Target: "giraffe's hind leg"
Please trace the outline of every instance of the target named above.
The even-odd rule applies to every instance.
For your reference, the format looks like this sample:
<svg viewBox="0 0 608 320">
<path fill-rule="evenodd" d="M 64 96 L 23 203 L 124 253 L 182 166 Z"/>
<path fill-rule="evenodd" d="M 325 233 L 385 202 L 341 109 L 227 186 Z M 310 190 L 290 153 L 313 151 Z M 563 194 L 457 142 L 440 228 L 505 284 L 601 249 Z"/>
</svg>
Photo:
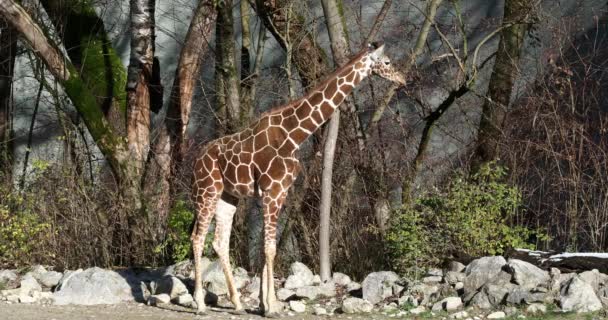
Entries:
<svg viewBox="0 0 608 320">
<path fill-rule="evenodd" d="M 235 313 L 245 313 L 240 300 L 240 295 L 237 290 L 232 271 L 229 259 L 229 244 L 233 218 L 236 211 L 236 206 L 220 198 L 217 208 L 216 215 L 215 213 L 216 225 L 215 236 L 213 244 L 214 249 L 218 255 L 220 263 L 222 267 L 225 276 L 230 298 L 235 308 Z"/>
</svg>

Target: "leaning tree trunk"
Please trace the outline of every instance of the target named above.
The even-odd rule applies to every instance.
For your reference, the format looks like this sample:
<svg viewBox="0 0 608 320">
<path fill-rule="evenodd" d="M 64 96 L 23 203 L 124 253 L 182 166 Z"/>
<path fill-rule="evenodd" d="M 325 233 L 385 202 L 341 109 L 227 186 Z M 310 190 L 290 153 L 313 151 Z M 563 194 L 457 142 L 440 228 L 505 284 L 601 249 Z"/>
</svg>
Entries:
<svg viewBox="0 0 608 320">
<path fill-rule="evenodd" d="M 331 279 L 330 240 L 330 228 L 331 224 L 330 217 L 331 209 L 332 187 L 333 165 L 339 129 L 340 109 L 337 107 L 328 124 L 329 127 L 325 144 L 323 156 L 323 164 L 320 212 L 319 243 L 320 275 L 322 280 L 327 281 Z M 342 5 L 341 0 L 321 0 L 331 43 L 331 47 L 335 63 L 338 67 L 348 62 L 349 50 L 346 33 L 346 27 L 343 18 L 343 13 L 338 10 L 338 2 Z"/>
<path fill-rule="evenodd" d="M 0 113 L 0 178 L 8 182 L 12 181 L 12 170 L 13 166 L 12 157 L 12 141 L 13 137 L 12 130 L 12 89 L 14 65 L 16 54 L 17 35 L 14 30 L 4 19 L 0 19 Z"/>
<path fill-rule="evenodd" d="M 521 49 L 527 26 L 522 20 L 529 13 L 531 8 L 530 1 L 524 0 L 506 0 L 504 6 L 503 25 L 512 24 L 501 31 L 501 37 L 498 48 L 493 72 L 490 79 L 488 90 L 488 98 L 483 106 L 482 115 L 478 132 L 478 141 L 473 160 L 473 170 L 477 170 L 481 164 L 496 160 L 498 152 L 498 146 L 502 136 L 502 129 L 511 97 L 513 85 L 517 75 Z"/>
</svg>

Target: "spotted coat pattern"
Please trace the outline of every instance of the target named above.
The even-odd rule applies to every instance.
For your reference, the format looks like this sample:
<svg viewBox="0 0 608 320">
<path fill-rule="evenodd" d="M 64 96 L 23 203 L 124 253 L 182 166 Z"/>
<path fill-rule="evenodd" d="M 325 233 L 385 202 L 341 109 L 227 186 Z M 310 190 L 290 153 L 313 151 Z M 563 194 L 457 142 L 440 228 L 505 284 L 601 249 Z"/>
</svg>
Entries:
<svg viewBox="0 0 608 320">
<path fill-rule="evenodd" d="M 227 280 L 230 297 L 237 311 L 242 310 L 230 267 L 228 253 L 228 246 L 232 221 L 235 212 L 234 199 L 257 196 L 262 196 L 264 213 L 264 244 L 265 264 L 262 278 L 261 307 L 266 315 L 276 312 L 272 265 L 276 251 L 276 229 L 279 213 L 290 188 L 300 171 L 300 166 L 296 153 L 301 144 L 331 116 L 335 110 L 363 79 L 372 73 L 402 84 L 406 83 L 403 75 L 394 70 L 384 53 L 382 45 L 371 45 L 329 76 L 306 96 L 265 113 L 255 122 L 241 131 L 210 142 L 202 151 L 195 163 L 194 172 L 193 197 L 197 206 L 196 222 L 192 237 L 195 265 L 195 299 L 199 312 L 204 312 L 200 263 L 204 241 L 212 218 L 216 217 L 216 230 L 213 246 L 218 255 Z"/>
</svg>

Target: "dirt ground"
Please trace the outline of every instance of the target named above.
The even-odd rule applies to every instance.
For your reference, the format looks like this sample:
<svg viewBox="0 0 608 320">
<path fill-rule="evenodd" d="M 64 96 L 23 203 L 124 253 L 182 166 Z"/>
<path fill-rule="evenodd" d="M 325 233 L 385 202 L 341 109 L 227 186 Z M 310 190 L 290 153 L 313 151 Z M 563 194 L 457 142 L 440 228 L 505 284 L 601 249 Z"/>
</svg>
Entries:
<svg viewBox="0 0 608 320">
<path fill-rule="evenodd" d="M 245 315 L 233 315 L 221 309 L 210 308 L 205 316 L 196 316 L 191 309 L 182 308 L 174 306 L 162 307 L 155 307 L 142 304 L 134 303 L 111 305 L 81 306 L 64 306 L 29 304 L 10 304 L 0 301 L 0 320 L 123 320 L 170 320 L 174 319 L 185 320 L 195 319 L 200 320 L 212 319 L 227 320 L 246 320 L 265 319 L 259 315 L 252 313 Z M 330 319 L 358 320 L 363 319 L 390 319 L 380 314 L 376 315 L 353 315 L 335 314 Z M 279 319 L 306 320 L 328 318 L 309 314 L 285 315 Z"/>
</svg>

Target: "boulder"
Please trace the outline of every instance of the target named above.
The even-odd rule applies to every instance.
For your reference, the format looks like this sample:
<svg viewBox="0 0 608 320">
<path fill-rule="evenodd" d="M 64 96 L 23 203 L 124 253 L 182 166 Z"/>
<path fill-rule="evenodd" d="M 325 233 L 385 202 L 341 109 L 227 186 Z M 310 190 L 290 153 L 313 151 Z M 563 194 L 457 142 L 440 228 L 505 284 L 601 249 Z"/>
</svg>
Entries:
<svg viewBox="0 0 608 320">
<path fill-rule="evenodd" d="M 223 270 L 219 261 L 212 262 L 204 271 L 202 275 L 203 283 L 207 285 L 207 291 L 212 293 L 216 295 L 223 295 L 228 293 L 228 289 L 225 277 Z M 237 268 L 233 271 L 236 289 L 240 289 L 247 285 L 250 281 L 246 271 L 241 268 Z"/>
<path fill-rule="evenodd" d="M 44 266 L 40 265 L 35 265 L 30 268 L 30 269 L 26 274 L 26 275 L 29 274 L 33 276 L 34 278 L 38 280 L 40 277 L 41 276 L 47 272 L 48 272 Z"/>
<path fill-rule="evenodd" d="M 471 262 L 465 269 L 464 289 L 465 296 L 474 293 L 490 280 L 499 274 L 504 266 L 507 264 L 506 260 L 501 256 L 491 256 L 477 259 Z"/>
<path fill-rule="evenodd" d="M 55 303 L 60 305 L 71 304 L 87 305 L 104 304 L 114 304 L 134 300 L 134 292 L 127 279 L 122 275 L 116 272 L 95 267 L 82 271 L 66 272 L 62 278 L 53 296 Z"/>
<path fill-rule="evenodd" d="M 420 314 L 427 311 L 425 307 L 421 305 L 413 309 L 409 310 L 410 313 L 416 315 Z"/>
<path fill-rule="evenodd" d="M 169 275 L 163 277 L 156 283 L 156 287 L 155 294 L 169 294 L 170 299 L 174 299 L 183 294 L 189 294 L 188 290 L 185 284 L 178 278 L 174 276 Z"/>
<path fill-rule="evenodd" d="M 166 304 L 170 303 L 170 296 L 167 294 L 159 294 L 157 295 L 151 295 L 148 300 L 148 304 L 154 306 L 160 305 L 162 304 Z"/>
<path fill-rule="evenodd" d="M 328 315 L 328 313 L 326 309 L 321 307 L 314 307 L 313 312 L 314 315 L 320 316 L 324 315 Z"/>
<path fill-rule="evenodd" d="M 590 285 L 596 293 L 597 293 L 600 287 L 600 283 L 602 282 L 600 278 L 600 274 L 601 275 L 597 269 L 594 269 L 590 271 L 586 271 L 579 274 L 578 275 L 581 279 L 582 280 Z"/>
<path fill-rule="evenodd" d="M 443 277 L 441 276 L 427 276 L 422 279 L 423 283 L 427 283 L 431 284 L 440 283 L 443 279 Z"/>
<path fill-rule="evenodd" d="M 478 292 L 469 300 L 468 305 L 471 306 L 476 307 L 480 309 L 490 309 L 493 307 L 489 300 L 489 299 L 486 293 L 483 290 Z"/>
<path fill-rule="evenodd" d="M 459 262 L 455 261 L 451 261 L 449 264 L 448 269 L 448 271 L 455 272 L 462 272 L 465 270 L 466 266 L 463 264 Z"/>
<path fill-rule="evenodd" d="M 433 305 L 432 310 L 433 312 L 448 311 L 448 312 L 457 310 L 463 306 L 463 304 L 461 298 L 457 297 L 447 297 Z"/>
<path fill-rule="evenodd" d="M 392 286 L 399 278 L 396 273 L 389 271 L 383 271 L 379 272 L 375 272 L 368 275 L 364 280 L 362 284 L 362 288 L 363 298 L 364 299 L 374 304 L 378 303 L 389 297 L 393 294 Z"/>
<path fill-rule="evenodd" d="M 261 279 L 257 276 L 252 278 L 250 282 L 247 286 L 245 290 L 249 293 L 249 297 L 256 299 L 260 296 L 259 295 L 261 287 Z"/>
<path fill-rule="evenodd" d="M 327 282 L 322 284 L 318 286 L 318 292 L 319 296 L 330 298 L 336 296 L 336 287 L 334 282 L 333 281 L 329 281 Z"/>
<path fill-rule="evenodd" d="M 350 282 L 347 286 L 346 284 L 346 291 L 350 293 L 354 291 L 361 290 L 362 288 L 361 284 L 353 281 L 354 282 Z"/>
<path fill-rule="evenodd" d="M 302 313 L 306 311 L 306 306 L 303 302 L 295 300 L 289 302 L 289 306 L 291 310 L 297 313 Z"/>
<path fill-rule="evenodd" d="M 280 301 L 286 301 L 295 296 L 296 295 L 294 291 L 289 289 L 283 288 L 279 288 L 276 293 L 277 297 Z"/>
<path fill-rule="evenodd" d="M 505 312 L 501 311 L 496 311 L 498 312 L 494 312 L 486 316 L 488 317 L 485 318 L 490 319 L 502 319 L 506 317 L 506 316 Z"/>
<path fill-rule="evenodd" d="M 576 276 L 562 286 L 560 301 L 560 305 L 563 311 L 590 312 L 596 311 L 602 309 L 602 303 L 595 293 L 592 286 L 580 278 L 580 276 Z"/>
<path fill-rule="evenodd" d="M 373 309 L 373 305 L 369 301 L 362 299 L 353 297 L 349 297 L 342 301 L 342 308 L 341 306 L 343 312 L 348 314 L 359 313 L 370 313 Z"/>
<path fill-rule="evenodd" d="M 314 275 L 310 269 L 307 266 L 300 262 L 294 262 L 290 267 L 291 275 L 287 279 L 285 283 L 284 288 L 289 289 L 297 289 L 302 287 L 307 286 L 313 285 L 313 281 Z"/>
<path fill-rule="evenodd" d="M 405 307 L 413 306 L 414 307 L 418 306 L 418 300 L 412 296 L 410 295 L 405 295 L 401 297 L 397 300 L 398 306 Z"/>
<path fill-rule="evenodd" d="M 465 278 L 465 274 L 461 272 L 449 271 L 447 271 L 445 276 L 444 278 L 446 283 L 454 285 L 459 282 L 463 282 Z"/>
<path fill-rule="evenodd" d="M 316 299 L 319 294 L 319 290 L 317 286 L 305 286 L 296 289 L 296 296 L 299 298 L 303 298 L 307 299 L 312 300 Z"/>
<path fill-rule="evenodd" d="M 191 307 L 193 302 L 193 297 L 191 294 L 187 293 L 179 295 L 177 298 L 173 299 L 173 301 L 177 304 L 186 307 Z"/>
<path fill-rule="evenodd" d="M 465 311 L 461 311 L 450 315 L 449 318 L 452 319 L 464 319 L 469 317 L 469 314 Z"/>
<path fill-rule="evenodd" d="M 342 286 L 346 286 L 350 283 L 352 282 L 350 277 L 348 275 L 341 273 L 337 272 L 333 274 L 332 279 L 335 284 Z"/>
<path fill-rule="evenodd" d="M 550 281 L 551 279 L 548 272 L 543 270 L 532 264 L 521 260 L 513 259 L 508 260 L 508 270 L 513 276 L 512 280 L 517 284 L 524 288 L 529 289 L 533 289 L 539 287 L 543 287 L 548 288 L 550 285 Z"/>
<path fill-rule="evenodd" d="M 27 296 L 32 296 L 33 292 L 38 292 L 42 291 L 42 288 L 35 278 L 30 274 L 28 273 L 21 279 L 20 284 L 19 290 L 20 292 L 20 297 Z"/>
<path fill-rule="evenodd" d="M 421 305 L 426 305 L 435 300 L 439 295 L 440 289 L 438 285 L 424 284 L 419 284 L 413 286 L 409 291 L 413 296 L 418 297 L 419 303 Z"/>
<path fill-rule="evenodd" d="M 38 280 L 44 287 L 51 288 L 56 287 L 63 276 L 63 274 L 62 273 L 54 271 L 48 271 L 39 276 Z"/>
<path fill-rule="evenodd" d="M 533 314 L 543 314 L 547 312 L 547 308 L 544 304 L 538 303 L 532 303 L 534 304 L 530 304 L 526 309 L 526 312 Z"/>
<path fill-rule="evenodd" d="M 17 275 L 14 271 L 10 270 L 0 270 L 0 284 L 2 284 L 17 280 Z"/>
</svg>

